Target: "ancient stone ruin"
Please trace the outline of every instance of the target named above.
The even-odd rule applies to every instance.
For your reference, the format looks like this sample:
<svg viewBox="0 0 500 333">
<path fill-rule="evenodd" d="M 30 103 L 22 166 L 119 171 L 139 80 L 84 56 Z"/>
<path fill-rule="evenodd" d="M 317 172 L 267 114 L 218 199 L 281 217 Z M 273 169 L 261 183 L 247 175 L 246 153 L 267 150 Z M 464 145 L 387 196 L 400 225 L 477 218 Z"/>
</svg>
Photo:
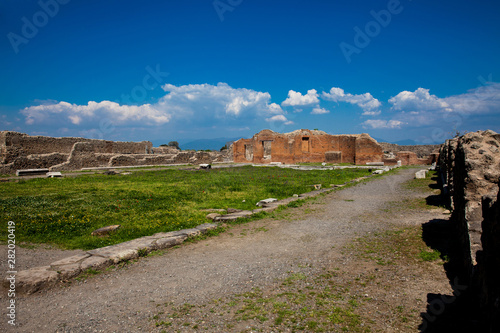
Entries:
<svg viewBox="0 0 500 333">
<path fill-rule="evenodd" d="M 47 168 L 51 171 L 78 170 L 83 168 L 100 167 L 133 166 L 181 164 L 189 163 L 196 164 L 230 161 L 231 157 L 229 152 L 180 151 L 171 147 L 154 147 L 150 141 L 134 142 L 119 142 L 71 137 L 59 138 L 40 136 L 32 136 L 21 133 L 3 130 L 0 134 L 0 173 L 7 174 L 12 174 L 21 169 L 34 169 Z"/>
<path fill-rule="evenodd" d="M 439 151 L 442 145 L 400 145 L 383 142 L 379 142 L 384 153 L 384 160 L 387 165 L 392 165 L 396 161 L 400 160 L 403 165 L 429 165 L 438 161 Z"/>
<path fill-rule="evenodd" d="M 491 326 L 491 332 L 500 332 L 500 198 L 499 188 L 500 174 L 500 134 L 488 130 L 471 133 L 447 141 L 441 150 L 439 164 L 446 194 L 453 212 L 450 221 L 454 225 L 458 252 L 457 259 L 453 260 L 462 284 L 466 284 L 485 315 L 485 319 Z"/>
<path fill-rule="evenodd" d="M 289 133 L 277 133 L 270 130 L 264 130 L 256 134 L 250 139 L 240 139 L 223 152 L 189 151 L 181 151 L 172 147 L 154 147 L 150 141 L 134 142 L 122 142 L 70 137 L 58 138 L 42 136 L 35 136 L 9 131 L 0 131 L 0 174 L 14 174 L 17 170 L 36 169 L 48 169 L 52 172 L 71 170 L 79 170 L 83 168 L 185 164 L 208 164 L 218 162 L 229 162 L 267 164 L 275 162 L 290 164 L 305 162 L 348 163 L 358 165 L 364 165 L 368 163 L 377 163 L 387 165 L 396 165 L 400 160 L 402 165 L 417 165 L 430 164 L 436 161 L 439 154 L 424 149 L 429 155 L 422 155 L 420 146 L 408 147 L 411 151 L 400 151 L 397 145 L 383 147 L 367 134 L 349 135 L 331 135 L 322 131 L 302 129 Z M 395 151 L 386 151 L 387 147 Z M 419 156 L 414 150 L 419 149 Z"/>
<path fill-rule="evenodd" d="M 250 139 L 241 139 L 233 143 L 233 150 L 234 162 L 247 163 L 265 163 L 280 162 L 286 164 L 305 162 L 347 163 L 359 165 L 364 165 L 368 163 L 384 163 L 384 165 L 396 165 L 399 160 L 402 165 L 420 165 L 431 164 L 437 161 L 438 152 L 418 156 L 415 151 L 394 151 L 387 151 L 385 155 L 381 145 L 367 134 L 349 135 L 330 135 L 323 131 L 303 129 L 288 133 L 277 133 L 270 130 L 264 130 L 256 134 Z M 395 144 L 384 148 L 392 149 L 400 147 Z M 408 149 L 414 149 L 409 146 Z"/>
<path fill-rule="evenodd" d="M 305 162 L 350 163 L 352 164 L 363 165 L 369 162 L 382 162 L 383 154 L 380 145 L 367 134 L 353 135 L 330 135 L 322 131 L 314 130 L 307 130 L 303 129 L 288 133 L 277 133 L 270 130 L 264 130 L 256 134 L 250 139 L 241 139 L 233 143 L 233 150 L 234 162 L 263 163 L 279 162 L 289 164 Z"/>
</svg>

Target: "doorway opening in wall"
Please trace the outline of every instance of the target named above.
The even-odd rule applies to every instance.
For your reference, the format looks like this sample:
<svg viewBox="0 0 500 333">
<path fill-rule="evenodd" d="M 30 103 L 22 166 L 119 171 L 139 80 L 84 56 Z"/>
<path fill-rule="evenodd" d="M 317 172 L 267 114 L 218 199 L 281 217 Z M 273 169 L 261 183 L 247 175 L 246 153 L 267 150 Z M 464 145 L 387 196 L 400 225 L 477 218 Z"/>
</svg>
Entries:
<svg viewBox="0 0 500 333">
<path fill-rule="evenodd" d="M 302 137 L 302 152 L 308 152 L 310 151 L 309 146 L 309 137 Z"/>
<path fill-rule="evenodd" d="M 264 140 L 263 142 L 262 140 L 263 152 L 264 150 L 263 157 L 265 159 L 271 159 L 271 149 L 272 141 L 270 140 Z"/>
</svg>

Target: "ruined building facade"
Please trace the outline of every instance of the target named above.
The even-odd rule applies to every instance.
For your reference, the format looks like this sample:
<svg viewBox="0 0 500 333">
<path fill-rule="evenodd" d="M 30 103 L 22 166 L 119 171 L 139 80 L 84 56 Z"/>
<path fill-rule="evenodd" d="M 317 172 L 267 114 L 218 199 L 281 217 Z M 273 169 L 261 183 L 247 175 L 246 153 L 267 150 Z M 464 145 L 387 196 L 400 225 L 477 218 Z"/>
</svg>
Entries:
<svg viewBox="0 0 500 333">
<path fill-rule="evenodd" d="M 321 131 L 303 129 L 288 133 L 277 133 L 270 130 L 264 130 L 256 134 L 250 139 L 241 139 L 233 143 L 233 154 L 234 162 L 243 163 L 264 163 L 279 162 L 288 164 L 307 162 L 347 163 L 359 165 L 364 165 L 369 162 L 383 162 L 383 154 L 382 149 L 378 143 L 367 134 L 351 135 L 331 135 Z"/>
</svg>

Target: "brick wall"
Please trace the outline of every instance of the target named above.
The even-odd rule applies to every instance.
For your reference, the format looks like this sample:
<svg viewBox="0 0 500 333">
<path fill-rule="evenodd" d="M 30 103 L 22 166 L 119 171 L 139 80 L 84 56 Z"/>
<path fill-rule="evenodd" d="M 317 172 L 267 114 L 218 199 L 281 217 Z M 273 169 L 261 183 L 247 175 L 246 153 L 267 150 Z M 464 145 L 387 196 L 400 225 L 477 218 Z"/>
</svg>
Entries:
<svg viewBox="0 0 500 333">
<path fill-rule="evenodd" d="M 300 130 L 289 133 L 276 133 L 270 130 L 263 130 L 255 135 L 250 139 L 241 139 L 233 143 L 233 154 L 234 162 L 245 163 L 245 162 L 260 163 L 264 163 L 279 162 L 287 164 L 291 164 L 301 162 L 324 162 L 331 157 L 331 152 L 337 152 L 336 159 L 341 161 L 338 163 L 349 163 L 362 165 L 368 162 L 378 162 L 382 161 L 382 150 L 375 140 L 366 134 L 356 135 L 329 135 L 322 131 Z"/>
</svg>

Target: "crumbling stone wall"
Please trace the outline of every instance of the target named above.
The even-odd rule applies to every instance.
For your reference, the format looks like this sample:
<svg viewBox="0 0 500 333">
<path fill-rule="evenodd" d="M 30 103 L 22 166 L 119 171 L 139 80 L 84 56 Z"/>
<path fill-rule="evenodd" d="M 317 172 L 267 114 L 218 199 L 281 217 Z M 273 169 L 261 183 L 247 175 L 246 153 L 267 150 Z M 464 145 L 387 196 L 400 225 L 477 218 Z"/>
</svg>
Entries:
<svg viewBox="0 0 500 333">
<path fill-rule="evenodd" d="M 384 153 L 391 153 L 395 154 L 401 151 L 408 152 L 412 152 L 416 154 L 418 158 L 428 158 L 431 154 L 439 151 L 442 145 L 402 145 L 394 144 L 383 142 L 379 142 L 380 146 L 381 146 Z"/>
<path fill-rule="evenodd" d="M 481 238 L 483 249 L 478 255 L 478 272 L 477 277 L 479 289 L 480 305 L 484 312 L 486 321 L 490 332 L 500 332 L 500 191 L 497 196 L 490 196 L 484 197 L 482 202 L 483 212 L 482 234 Z"/>
<path fill-rule="evenodd" d="M 0 132 L 0 141 L 1 151 L 0 163 L 5 164 L 12 163 L 17 157 L 39 154 L 48 154 L 56 152 L 63 154 L 70 154 L 75 143 L 85 142 L 92 145 L 94 152 L 99 153 L 122 154 L 146 154 L 151 152 L 152 148 L 152 143 L 148 141 L 136 142 L 116 142 L 112 141 L 69 137 L 59 138 L 43 136 L 32 136 L 22 133 L 7 131 Z"/>
<path fill-rule="evenodd" d="M 439 164 L 443 181 L 452 202 L 452 214 L 450 218 L 456 229 L 457 241 L 460 254 L 454 264 L 458 269 L 457 273 L 470 288 L 479 295 L 487 312 L 492 311 L 498 314 L 499 291 L 498 286 L 491 285 L 500 283 L 499 267 L 500 261 L 500 235 L 498 207 L 499 184 L 500 176 L 500 135 L 488 130 L 470 133 L 446 142 L 441 149 Z"/>
<path fill-rule="evenodd" d="M 232 152 L 228 151 L 220 152 L 197 152 L 193 151 L 181 152 L 177 149 L 172 147 L 165 147 L 153 148 L 150 141 L 134 142 L 117 142 L 105 140 L 99 140 L 80 138 L 56 138 L 40 136 L 31 136 L 22 133 L 3 131 L 0 135 L 0 173 L 11 174 L 20 169 L 48 168 L 52 171 L 75 170 L 92 167 L 131 166 L 152 165 L 180 163 L 189 163 L 198 164 L 202 163 L 225 162 L 230 161 Z"/>
<path fill-rule="evenodd" d="M 314 162 L 337 161 L 334 163 L 349 163 L 361 165 L 370 162 L 381 162 L 383 154 L 381 149 L 377 142 L 367 134 L 353 135 L 330 135 L 322 131 L 312 130 L 299 130 L 288 133 L 277 133 L 270 130 L 264 130 L 254 135 L 252 139 L 241 139 L 233 143 L 233 150 L 234 162 L 263 163 L 279 162 L 289 164 L 301 162 Z"/>
</svg>

